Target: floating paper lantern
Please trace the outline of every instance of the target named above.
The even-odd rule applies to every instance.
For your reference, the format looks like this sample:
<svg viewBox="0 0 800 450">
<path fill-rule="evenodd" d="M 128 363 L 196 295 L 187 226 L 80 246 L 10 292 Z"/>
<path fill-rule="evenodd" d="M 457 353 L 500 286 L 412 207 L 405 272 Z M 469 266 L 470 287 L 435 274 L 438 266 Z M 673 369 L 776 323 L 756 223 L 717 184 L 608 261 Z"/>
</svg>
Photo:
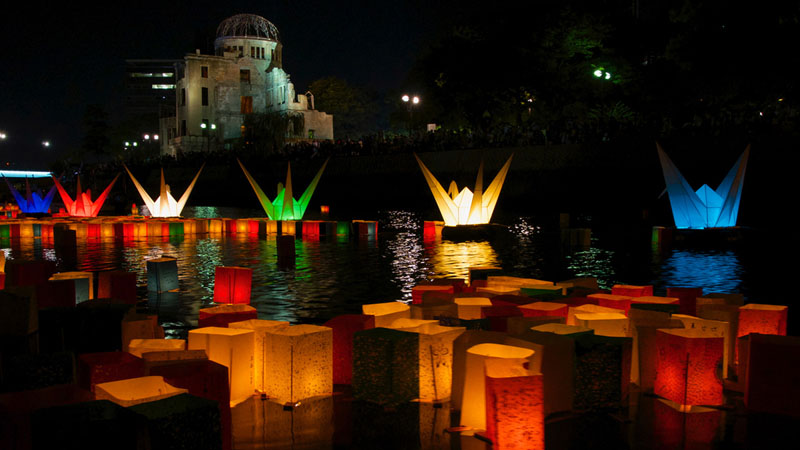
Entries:
<svg viewBox="0 0 800 450">
<path fill-rule="evenodd" d="M 251 295 L 252 269 L 241 267 L 222 267 L 218 266 L 215 270 L 214 302 L 219 303 L 249 304 Z"/>
<path fill-rule="evenodd" d="M 128 407 L 142 403 L 150 402 L 180 394 L 188 392 L 187 390 L 173 387 L 164 381 L 163 377 L 157 376 L 148 376 L 103 383 L 95 385 L 95 395 L 98 400 L 109 400 L 122 406 Z"/>
<path fill-rule="evenodd" d="M 642 286 L 630 285 L 613 285 L 611 294 L 613 295 L 633 297 L 652 296 L 653 294 L 653 286 L 651 285 Z"/>
<path fill-rule="evenodd" d="M 738 335 L 738 331 L 739 315 L 740 311 L 738 306 L 725 304 L 698 304 L 697 311 L 698 317 L 710 320 L 727 323 L 728 330 L 725 340 L 725 350 L 726 372 L 723 377 L 727 378 L 727 373 L 731 367 L 735 367 L 736 355 L 736 343 Z"/>
<path fill-rule="evenodd" d="M 676 227 L 683 228 L 702 229 L 712 227 L 734 227 L 736 223 L 747 162 L 749 155 L 749 145 L 728 173 L 717 189 L 713 190 L 706 184 L 694 191 L 661 147 L 657 143 L 657 148 Z M 680 311 L 685 314 L 695 314 L 691 312 Z"/>
<path fill-rule="evenodd" d="M 185 447 L 189 445 L 218 449 L 222 444 L 222 438 L 220 434 L 220 423 L 219 404 L 215 401 L 187 394 L 180 394 L 154 401 L 131 406 L 129 410 L 137 414 L 137 421 L 143 424 L 152 449 L 175 449 Z"/>
<path fill-rule="evenodd" d="M 570 305 L 568 311 L 567 319 L 566 323 L 569 325 L 577 325 L 575 317 L 576 314 L 583 314 L 604 313 L 619 314 L 619 310 L 614 308 L 603 307 L 590 303 L 582 303 L 578 302 L 580 306 L 574 306 Z M 562 301 L 566 302 L 571 299 L 565 299 Z M 596 301 L 588 298 L 585 300 Z"/>
<path fill-rule="evenodd" d="M 631 306 L 632 297 L 628 296 L 608 294 L 592 294 L 587 296 L 588 298 L 597 300 L 598 306 L 617 309 L 623 311 L 626 316 L 627 316 Z"/>
<path fill-rule="evenodd" d="M 800 379 L 800 338 L 795 337 L 755 334 L 749 334 L 749 360 L 747 366 L 744 402 L 748 409 L 759 412 L 797 417 L 800 416 L 800 404 L 797 400 L 799 391 L 797 380 Z"/>
<path fill-rule="evenodd" d="M 412 288 L 412 304 L 421 304 L 422 302 L 423 293 L 431 291 L 436 291 L 453 294 L 454 293 L 454 289 L 453 285 L 449 286 L 424 284 L 422 285 L 418 285 Z"/>
<path fill-rule="evenodd" d="M 385 328 L 376 328 L 356 332 L 353 341 L 353 376 L 352 381 L 354 398 L 381 404 L 397 404 L 419 398 L 419 348 L 420 334 Z"/>
<path fill-rule="evenodd" d="M 122 301 L 127 304 L 135 304 L 137 300 L 136 287 L 136 280 L 137 274 L 133 272 L 115 271 L 104 271 L 99 273 L 98 278 L 98 298 L 111 298 Z"/>
<path fill-rule="evenodd" d="M 136 339 L 164 339 L 164 330 L 158 323 L 158 316 L 132 313 L 130 312 L 123 317 L 121 324 L 122 348 L 123 351 L 128 351 L 128 347 L 131 340 Z"/>
<path fill-rule="evenodd" d="M 412 319 L 437 320 L 444 317 L 454 319 L 458 317 L 458 306 L 454 303 L 428 304 L 423 304 L 421 305 L 411 305 L 410 314 Z"/>
<path fill-rule="evenodd" d="M 167 365 L 180 364 L 187 361 L 196 361 L 209 360 L 205 350 L 202 349 L 198 350 L 185 350 L 163 351 L 149 351 L 141 354 L 145 365 L 145 375 L 149 375 L 154 368 Z"/>
<path fill-rule="evenodd" d="M 508 335 L 520 337 L 524 335 L 532 328 L 540 325 L 553 323 L 558 324 L 564 324 L 564 318 L 560 316 L 519 317 L 509 317 L 506 322 Z"/>
<path fill-rule="evenodd" d="M 273 220 L 301 220 L 308 206 L 310 199 L 314 192 L 321 176 L 329 160 L 326 160 L 298 201 L 294 199 L 293 195 L 290 163 L 287 163 L 287 173 L 285 185 L 278 184 L 278 191 L 274 201 L 271 201 L 239 160 L 237 159 L 238 162 L 261 204 L 269 218 Z"/>
<path fill-rule="evenodd" d="M 76 304 L 89 300 L 94 298 L 93 291 L 93 272 L 60 272 L 53 275 L 49 280 L 73 280 L 76 298 Z"/>
<path fill-rule="evenodd" d="M 690 315 L 694 316 L 696 313 L 696 299 L 703 296 L 702 288 L 667 287 L 666 297 L 678 297 L 680 306 L 679 310 L 681 314 Z"/>
<path fill-rule="evenodd" d="M 575 315 L 575 321 L 576 325 L 593 329 L 596 335 L 619 337 L 625 337 L 630 336 L 629 321 L 625 315 L 620 313 L 582 313 Z"/>
<path fill-rule="evenodd" d="M 544 412 L 545 416 L 558 412 L 571 411 L 573 407 L 575 392 L 575 338 L 581 334 L 591 334 L 591 330 L 580 331 L 557 329 L 553 331 L 539 331 L 534 327 L 520 337 L 541 346 L 536 355 L 541 359 L 541 371 L 543 375 L 544 403 Z M 544 327 L 552 325 L 561 325 L 559 324 L 548 324 Z M 577 327 L 563 326 L 569 328 L 579 328 Z"/>
<path fill-rule="evenodd" d="M 127 352 L 138 357 L 142 357 L 143 354 L 148 352 L 165 351 L 181 351 L 186 349 L 186 341 L 181 339 L 132 339 L 128 344 L 128 348 Z"/>
<path fill-rule="evenodd" d="M 152 217 L 179 217 L 203 168 L 202 166 L 184 193 L 177 202 L 171 194 L 170 186 L 165 183 L 164 173 L 162 167 L 161 174 L 160 196 L 154 201 L 151 198 L 125 165 L 122 165 L 128 173 L 130 177 L 151 214 Z"/>
<path fill-rule="evenodd" d="M 254 391 L 253 369 L 254 351 L 254 339 L 252 330 L 214 327 L 204 327 L 188 331 L 188 350 L 205 350 L 209 360 L 222 364 L 228 368 L 228 377 L 230 384 L 230 400 L 231 406 L 238 404 L 253 395 Z"/>
<path fill-rule="evenodd" d="M 511 163 L 512 155 L 500 170 L 484 193 L 483 186 L 483 161 L 479 167 L 474 193 L 466 187 L 459 192 L 455 183 L 451 181 L 450 188 L 446 192 L 430 171 L 415 154 L 416 159 L 422 171 L 447 226 L 483 224 L 489 223 Z"/>
<path fill-rule="evenodd" d="M 631 308 L 659 311 L 671 313 L 678 313 L 680 308 L 680 299 L 676 297 L 645 296 L 635 297 L 631 300 Z"/>
<path fill-rule="evenodd" d="M 656 339 L 657 329 L 678 328 L 683 328 L 683 324 L 680 320 L 671 318 L 671 314 L 658 311 L 644 310 L 633 308 L 629 316 L 633 340 L 631 376 L 631 382 L 636 384 L 645 392 L 653 392 L 656 370 L 657 352 Z"/>
<path fill-rule="evenodd" d="M 410 318 L 410 307 L 404 303 L 398 302 L 388 302 L 386 303 L 368 304 L 362 305 L 362 310 L 363 314 L 375 316 L 375 327 L 386 327 L 391 325 L 394 320 L 401 318 Z"/>
<path fill-rule="evenodd" d="M 290 322 L 267 320 L 252 319 L 239 322 L 232 322 L 228 324 L 229 328 L 252 330 L 254 339 L 254 388 L 260 392 L 266 392 L 266 367 L 273 363 L 267 358 L 268 348 L 268 338 L 267 334 L 270 330 L 288 327 Z"/>
<path fill-rule="evenodd" d="M 493 442 L 493 449 L 545 450 L 544 432 L 544 401 L 543 378 L 541 374 L 534 373 L 527 369 L 527 359 L 490 359 L 485 360 L 486 410 L 486 435 Z"/>
<path fill-rule="evenodd" d="M 503 305 L 520 306 L 530 304 L 532 299 L 530 297 L 523 295 L 497 295 L 491 297 L 492 305 Z"/>
<path fill-rule="evenodd" d="M 563 303 L 541 302 L 536 302 L 518 306 L 524 317 L 558 316 L 562 316 L 566 320 L 568 313 L 568 305 Z"/>
<path fill-rule="evenodd" d="M 458 307 L 458 318 L 466 320 L 478 319 L 482 318 L 482 308 L 492 306 L 491 300 L 486 297 L 462 297 L 455 299 L 455 302 Z"/>
<path fill-rule="evenodd" d="M 724 345 L 723 337 L 710 337 L 708 333 L 698 329 L 667 329 L 657 331 L 656 340 L 658 354 L 654 394 L 682 405 L 719 405 L 723 403 L 722 390 L 722 382 L 717 374 L 717 370 L 722 361 Z"/>
<path fill-rule="evenodd" d="M 229 323 L 257 319 L 257 310 L 250 305 L 237 304 L 221 305 L 208 308 L 203 308 L 198 311 L 198 327 L 227 327 Z"/>
<path fill-rule="evenodd" d="M 363 330 L 370 329 L 375 327 L 375 316 L 369 315 L 350 314 L 338 316 L 324 323 L 323 326 L 329 327 L 333 330 L 332 339 L 333 379 L 333 384 L 351 384 L 352 380 L 353 362 L 353 341 L 355 333 Z"/>
<path fill-rule="evenodd" d="M 75 284 L 73 280 L 54 280 L 41 283 L 36 285 L 36 296 L 39 309 L 50 308 L 68 308 L 76 306 Z"/>
<path fill-rule="evenodd" d="M 46 282 L 55 272 L 55 262 L 46 260 L 27 261 L 14 259 L 6 262 L 5 269 L 6 276 L 5 287 L 24 286 L 32 286 L 37 284 Z"/>
<path fill-rule="evenodd" d="M 179 288 L 178 281 L 177 259 L 172 257 L 162 257 L 146 261 L 147 271 L 148 291 L 157 292 L 163 292 L 176 290 Z"/>
<path fill-rule="evenodd" d="M 706 336 L 711 337 L 719 337 L 723 338 L 723 353 L 722 378 L 726 379 L 728 375 L 729 356 L 733 356 L 728 354 L 727 349 L 732 341 L 732 337 L 730 323 L 722 321 L 712 320 L 677 314 L 672 314 L 672 320 L 678 320 L 683 324 L 683 328 L 697 330 Z"/>
<path fill-rule="evenodd" d="M 574 407 L 578 410 L 600 410 L 615 409 L 627 404 L 629 392 L 631 363 L 632 339 L 615 337 L 588 335 L 582 335 L 576 338 L 576 363 L 575 394 Z"/>
<path fill-rule="evenodd" d="M 486 401 L 485 364 L 486 360 L 494 358 L 519 360 L 523 359 L 530 360 L 535 352 L 531 349 L 499 344 L 488 344 L 479 344 L 468 349 L 466 355 L 466 368 L 464 382 L 463 398 L 461 404 L 461 424 L 475 429 L 486 430 Z"/>
<path fill-rule="evenodd" d="M 119 173 L 106 188 L 97 198 L 94 202 L 91 199 L 91 191 L 86 189 L 85 193 L 81 191 L 80 177 L 77 178 L 77 192 L 75 200 L 72 199 L 55 176 L 52 177 L 56 187 L 64 204 L 68 214 L 73 217 L 96 217 L 101 209 L 111 189 L 119 176 Z"/>
<path fill-rule="evenodd" d="M 662 448 L 706 448 L 711 447 L 718 433 L 721 421 L 722 412 L 716 409 L 699 406 L 685 406 L 663 399 L 659 399 L 653 403 L 654 415 L 654 441 L 662 444 Z"/>
<path fill-rule="evenodd" d="M 489 329 L 492 331 L 507 332 L 507 320 L 512 317 L 521 317 L 522 313 L 516 305 L 492 305 L 492 306 L 481 307 L 481 318 L 485 318 L 489 319 Z"/>
<path fill-rule="evenodd" d="M 738 336 L 742 336 L 753 333 L 781 335 L 785 337 L 787 323 L 788 307 L 780 305 L 749 304 L 739 308 L 739 323 Z"/>
<path fill-rule="evenodd" d="M 464 332 L 466 328 L 441 326 L 433 321 L 415 321 L 408 319 L 400 319 L 394 322 L 392 328 L 419 334 L 418 360 L 419 364 L 419 396 L 420 400 L 435 401 L 447 399 L 451 396 L 452 374 L 453 341 Z"/>
<path fill-rule="evenodd" d="M 720 304 L 740 306 L 744 306 L 744 295 L 740 293 L 709 293 L 697 299 L 697 305 L 706 304 Z"/>
<path fill-rule="evenodd" d="M 543 300 L 556 300 L 562 298 L 565 293 L 565 288 L 562 286 L 551 284 L 539 284 L 532 286 L 522 286 L 519 290 L 521 295 L 522 295 Z"/>
<path fill-rule="evenodd" d="M 552 287 L 554 286 L 552 282 L 538 279 L 517 277 L 488 274 L 486 279 L 489 286 L 498 286 L 513 287 L 517 289 L 524 288 L 532 288 L 530 289 Z"/>
<path fill-rule="evenodd" d="M 127 352 L 102 352 L 100 353 L 90 353 L 79 355 L 77 363 L 77 371 L 78 385 L 85 389 L 93 391 L 96 384 L 132 378 L 142 377 L 145 375 L 144 364 L 142 359 Z"/>
<path fill-rule="evenodd" d="M 268 396 L 281 403 L 295 403 L 308 398 L 320 395 L 329 395 L 333 392 L 332 335 L 332 328 L 304 324 L 267 330 L 265 348 L 265 360 L 271 362 L 265 366 L 265 390 Z"/>
<path fill-rule="evenodd" d="M 530 330 L 545 333 L 550 333 L 573 338 L 583 335 L 589 335 L 594 334 L 594 330 L 590 328 L 581 326 L 569 325 L 557 323 L 547 323 L 531 327 Z"/>
</svg>

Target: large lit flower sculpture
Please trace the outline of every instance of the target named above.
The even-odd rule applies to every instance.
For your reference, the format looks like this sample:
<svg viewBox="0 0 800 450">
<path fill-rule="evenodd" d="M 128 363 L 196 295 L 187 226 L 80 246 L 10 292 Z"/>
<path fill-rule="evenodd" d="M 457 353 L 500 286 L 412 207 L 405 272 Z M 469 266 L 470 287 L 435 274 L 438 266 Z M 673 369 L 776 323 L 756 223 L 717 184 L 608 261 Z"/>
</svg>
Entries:
<svg viewBox="0 0 800 450">
<path fill-rule="evenodd" d="M 746 167 L 749 154 L 749 145 L 731 169 L 717 189 L 713 190 L 705 184 L 695 192 L 691 187 L 674 164 L 657 143 L 657 148 L 676 227 L 698 229 L 714 227 L 732 227 L 736 225 Z"/>
<path fill-rule="evenodd" d="M 91 190 L 86 190 L 85 192 L 81 192 L 80 178 L 77 179 L 77 192 L 75 200 L 72 199 L 57 179 L 53 176 L 54 182 L 69 215 L 75 217 L 96 217 L 103 205 L 109 193 L 119 176 L 118 174 L 108 186 L 98 197 L 95 201 L 91 201 Z"/>
<path fill-rule="evenodd" d="M 202 170 L 204 165 L 199 169 L 196 175 L 184 193 L 177 202 L 171 194 L 170 187 L 165 182 L 163 167 L 161 171 L 160 196 L 154 201 L 151 198 L 126 166 L 123 165 L 137 189 L 142 199 L 151 213 L 151 217 L 178 217 L 183 209 L 194 186 Z"/>
<path fill-rule="evenodd" d="M 415 156 L 447 226 L 488 224 L 491 218 L 508 171 L 513 155 L 509 157 L 487 189 L 483 191 L 483 160 L 480 164 L 474 192 L 465 187 L 459 192 L 455 181 L 451 181 L 448 191 L 444 189 L 431 172 L 415 153 Z"/>
<path fill-rule="evenodd" d="M 24 197 L 14 188 L 8 180 L 4 178 L 22 213 L 47 213 L 55 193 L 55 186 L 42 198 L 38 193 L 34 192 L 32 194 L 28 180 L 26 178 L 26 196 Z"/>
<path fill-rule="evenodd" d="M 291 176 L 291 164 L 288 165 L 285 185 L 278 183 L 277 195 L 274 201 L 270 200 L 241 162 L 237 159 L 238 162 L 259 200 L 266 213 L 271 220 L 301 220 L 305 212 L 322 174 L 328 162 L 327 159 L 302 195 L 299 200 L 295 200 L 293 196 Z"/>
</svg>

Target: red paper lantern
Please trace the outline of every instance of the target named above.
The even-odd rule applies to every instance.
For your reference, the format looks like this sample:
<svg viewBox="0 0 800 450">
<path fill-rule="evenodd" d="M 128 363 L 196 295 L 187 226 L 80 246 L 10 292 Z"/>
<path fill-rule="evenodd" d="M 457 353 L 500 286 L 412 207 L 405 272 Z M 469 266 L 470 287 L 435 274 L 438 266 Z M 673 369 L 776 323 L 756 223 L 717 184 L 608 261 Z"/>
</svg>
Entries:
<svg viewBox="0 0 800 450">
<path fill-rule="evenodd" d="M 620 310 L 627 316 L 630 310 L 631 304 L 633 297 L 629 296 L 609 294 L 589 294 L 588 298 L 597 300 L 597 305 L 608 308 L 612 308 Z"/>
<path fill-rule="evenodd" d="M 439 292 L 449 294 L 454 294 L 455 290 L 453 285 L 443 285 L 423 284 L 412 287 L 412 304 L 422 304 L 423 300 L 423 294 L 429 292 Z"/>
<path fill-rule="evenodd" d="M 649 296 L 653 296 L 653 286 L 651 285 L 644 286 L 628 285 L 613 285 L 611 294 L 616 295 L 634 297 Z"/>
<path fill-rule="evenodd" d="M 788 311 L 788 307 L 780 305 L 748 304 L 739 308 L 739 316 L 738 337 L 744 336 L 753 333 L 778 335 L 785 336 L 787 323 Z"/>
<path fill-rule="evenodd" d="M 481 308 L 481 317 L 489 319 L 490 330 L 492 331 L 507 332 L 507 320 L 511 317 L 519 317 L 523 315 L 519 308 L 514 305 L 506 305 L 504 306 L 490 306 Z"/>
<path fill-rule="evenodd" d="M 371 315 L 353 314 L 336 316 L 322 325 L 333 329 L 333 346 L 332 350 L 333 364 L 333 384 L 352 384 L 353 357 L 353 340 L 354 334 L 358 331 L 375 328 L 375 316 Z"/>
<path fill-rule="evenodd" d="M 800 417 L 800 388 L 797 382 L 800 378 L 800 337 L 751 334 L 749 338 L 749 358 L 747 366 L 744 402 L 748 409 L 766 413 Z"/>
<path fill-rule="evenodd" d="M 222 267 L 218 266 L 215 270 L 214 302 L 219 303 L 249 304 L 251 297 L 252 269 L 241 267 Z"/>
<path fill-rule="evenodd" d="M 40 309 L 56 307 L 73 307 L 76 305 L 75 284 L 73 280 L 53 280 L 37 284 L 35 289 L 38 307 Z"/>
<path fill-rule="evenodd" d="M 111 298 L 122 301 L 127 304 L 135 304 L 137 300 L 136 287 L 136 273 L 132 272 L 116 271 L 99 272 L 98 281 L 98 298 Z"/>
<path fill-rule="evenodd" d="M 656 377 L 654 387 L 655 394 L 682 405 L 721 405 L 723 401 L 722 382 L 717 372 L 721 365 L 723 356 L 724 342 L 723 337 L 710 337 L 700 329 L 673 329 L 658 329 L 656 336 L 656 345 L 658 354 L 656 366 Z"/>
<path fill-rule="evenodd" d="M 94 388 L 96 384 L 125 379 L 141 377 L 145 376 L 144 363 L 142 359 L 127 352 L 102 352 L 100 353 L 91 353 L 79 355 L 77 367 L 78 385 L 83 388 L 94 392 Z"/>
<path fill-rule="evenodd" d="M 703 296 L 702 288 L 667 287 L 666 297 L 675 297 L 679 299 L 680 306 L 679 311 L 681 314 L 692 315 L 692 316 L 696 315 L 696 308 L 697 298 Z"/>
<path fill-rule="evenodd" d="M 227 327 L 229 323 L 243 321 L 253 319 L 257 319 L 257 313 L 256 309 L 248 305 L 238 304 L 233 304 L 229 305 L 224 305 L 208 308 L 200 309 L 198 315 L 198 327 Z"/>
<path fill-rule="evenodd" d="M 520 311 L 522 312 L 524 317 L 533 317 L 556 316 L 564 317 L 566 321 L 568 313 L 568 305 L 563 303 L 543 302 L 535 302 L 519 306 Z"/>
<path fill-rule="evenodd" d="M 544 401 L 543 378 L 541 374 L 529 372 L 525 359 L 489 359 L 485 361 L 486 415 L 486 436 L 494 442 L 492 448 L 498 450 L 536 450 L 545 448 Z"/>
<path fill-rule="evenodd" d="M 660 399 L 654 402 L 654 433 L 656 442 L 663 444 L 662 448 L 676 449 L 681 448 L 708 448 L 717 436 L 721 419 L 721 411 L 715 409 L 698 406 L 692 406 L 688 410 L 675 403 Z"/>
</svg>

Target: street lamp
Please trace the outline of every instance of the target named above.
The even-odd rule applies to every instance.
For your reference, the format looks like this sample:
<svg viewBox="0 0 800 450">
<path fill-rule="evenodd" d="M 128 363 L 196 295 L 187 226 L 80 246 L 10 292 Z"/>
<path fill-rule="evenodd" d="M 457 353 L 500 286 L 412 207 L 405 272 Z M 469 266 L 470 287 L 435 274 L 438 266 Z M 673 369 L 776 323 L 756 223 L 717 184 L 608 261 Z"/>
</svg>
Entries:
<svg viewBox="0 0 800 450">
<path fill-rule="evenodd" d="M 51 144 L 49 140 L 45 140 L 42 142 L 43 147 L 47 147 L 46 148 L 51 146 Z"/>
<path fill-rule="evenodd" d="M 7 134 L 4 132 L 0 132 L 0 140 L 4 140 L 7 139 Z"/>
<path fill-rule="evenodd" d="M 407 110 L 409 114 L 408 124 L 407 128 L 410 133 L 411 125 L 413 121 L 413 107 L 417 106 L 421 101 L 420 97 L 415 95 L 411 96 L 407 94 L 403 94 L 401 99 L 407 106 Z"/>
</svg>

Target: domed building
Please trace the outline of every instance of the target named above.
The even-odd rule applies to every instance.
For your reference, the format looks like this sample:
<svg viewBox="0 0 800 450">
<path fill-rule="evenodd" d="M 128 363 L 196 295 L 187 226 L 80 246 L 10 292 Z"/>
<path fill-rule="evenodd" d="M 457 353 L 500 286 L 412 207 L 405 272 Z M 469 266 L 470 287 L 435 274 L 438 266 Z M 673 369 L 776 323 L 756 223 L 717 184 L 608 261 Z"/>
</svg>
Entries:
<svg viewBox="0 0 800 450">
<path fill-rule="evenodd" d="M 251 14 L 239 14 L 225 20 L 218 26 L 214 55 L 190 54 L 176 65 L 176 113 L 174 118 L 161 120 L 162 136 L 169 136 L 162 144 L 162 154 L 174 155 L 185 152 L 218 150 L 224 147 L 226 140 L 242 137 L 244 116 L 251 113 L 269 113 L 276 112 L 294 116 L 301 115 L 303 124 L 303 130 L 288 129 L 288 138 L 309 139 L 333 139 L 333 116 L 314 109 L 313 95 L 309 92 L 298 95 L 282 65 L 282 45 L 277 27 L 265 18 Z"/>
</svg>

